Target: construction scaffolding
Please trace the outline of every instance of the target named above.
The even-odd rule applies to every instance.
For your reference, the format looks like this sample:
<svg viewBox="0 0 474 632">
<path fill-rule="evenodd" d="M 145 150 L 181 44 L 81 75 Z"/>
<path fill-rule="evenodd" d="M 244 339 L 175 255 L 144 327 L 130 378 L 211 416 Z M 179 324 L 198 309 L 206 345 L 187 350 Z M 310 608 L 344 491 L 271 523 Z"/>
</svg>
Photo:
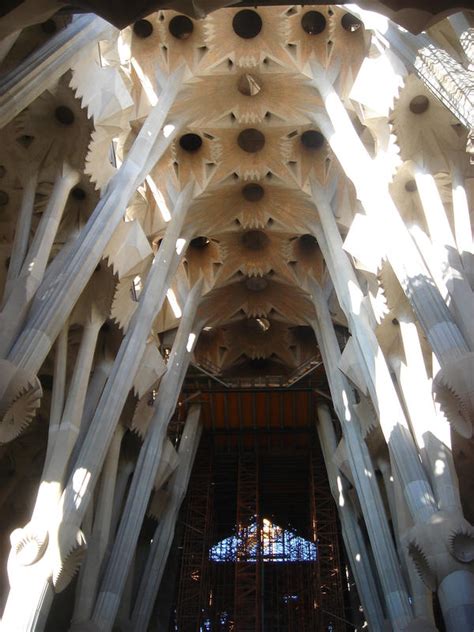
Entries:
<svg viewBox="0 0 474 632">
<path fill-rule="evenodd" d="M 313 434 L 308 431 L 307 442 L 292 442 L 289 433 L 285 441 L 276 441 L 266 433 L 252 433 L 251 437 L 236 437 L 232 446 L 209 434 L 200 447 L 191 480 L 184 520 L 184 533 L 179 584 L 171 630 L 190 632 L 264 632 L 308 632 L 312 631 L 345 632 L 349 629 L 344 621 L 344 597 L 339 556 L 337 512 L 330 493 L 322 457 Z"/>
<path fill-rule="evenodd" d="M 211 539 L 212 515 L 212 450 L 208 449 L 208 442 L 201 440 L 194 464 L 193 470 L 189 485 L 186 505 L 185 520 L 180 577 L 178 585 L 178 592 L 176 614 L 176 621 L 177 629 L 184 632 L 192 632 L 203 629 L 202 623 L 205 618 L 205 606 L 208 595 L 208 573 L 209 569 L 208 554 Z"/>
</svg>

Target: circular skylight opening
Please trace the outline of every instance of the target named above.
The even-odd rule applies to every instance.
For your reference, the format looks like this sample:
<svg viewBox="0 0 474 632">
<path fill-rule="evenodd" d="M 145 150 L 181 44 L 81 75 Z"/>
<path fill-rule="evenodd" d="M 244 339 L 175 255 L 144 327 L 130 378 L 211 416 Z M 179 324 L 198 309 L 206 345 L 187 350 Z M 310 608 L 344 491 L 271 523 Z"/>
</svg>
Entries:
<svg viewBox="0 0 474 632">
<path fill-rule="evenodd" d="M 354 32 L 358 30 L 362 27 L 362 22 L 356 17 L 350 13 L 346 13 L 341 19 L 341 24 L 344 29 L 349 32 Z"/>
<path fill-rule="evenodd" d="M 148 38 L 152 35 L 153 31 L 153 26 L 149 20 L 141 19 L 134 23 L 133 27 L 133 31 L 136 36 L 142 39 Z"/>
<path fill-rule="evenodd" d="M 265 144 L 265 137 L 263 133 L 256 129 L 250 128 L 242 131 L 239 135 L 237 141 L 240 148 L 244 151 L 248 153 L 254 153 L 258 152 L 262 150 Z"/>
<path fill-rule="evenodd" d="M 301 143 L 308 149 L 320 149 L 324 145 L 325 139 L 321 132 L 314 130 L 306 130 L 301 136 Z"/>
<path fill-rule="evenodd" d="M 74 114 L 70 108 L 66 106 L 58 106 L 55 110 L 54 114 L 57 121 L 63 125 L 68 126 L 73 125 L 75 118 Z"/>
<path fill-rule="evenodd" d="M 245 9 L 236 14 L 233 19 L 232 24 L 234 32 L 240 37 L 244 39 L 251 39 L 257 36 L 261 31 L 263 24 L 262 20 L 259 14 L 256 11 Z"/>
<path fill-rule="evenodd" d="M 188 17 L 184 15 L 179 15 L 174 17 L 170 20 L 168 28 L 172 36 L 177 39 L 184 40 L 188 39 L 192 34 L 194 29 L 194 25 L 192 20 Z"/>
<path fill-rule="evenodd" d="M 192 133 L 187 133 L 182 136 L 179 140 L 179 144 L 182 149 L 190 153 L 197 152 L 201 148 L 202 144 L 202 138 L 198 134 Z"/>
<path fill-rule="evenodd" d="M 325 30 L 326 26 L 326 19 L 323 14 L 318 11 L 308 11 L 302 16 L 301 21 L 301 25 L 303 29 L 307 34 L 312 35 L 316 35 L 321 33 Z"/>
<path fill-rule="evenodd" d="M 415 114 L 423 114 L 428 110 L 429 106 L 429 99 L 424 95 L 418 95 L 411 100 L 409 106 L 410 111 Z"/>
<path fill-rule="evenodd" d="M 250 202 L 257 202 L 261 200 L 264 196 L 265 191 L 261 185 L 256 183 L 247 183 L 242 189 L 242 194 L 245 199 Z"/>
</svg>

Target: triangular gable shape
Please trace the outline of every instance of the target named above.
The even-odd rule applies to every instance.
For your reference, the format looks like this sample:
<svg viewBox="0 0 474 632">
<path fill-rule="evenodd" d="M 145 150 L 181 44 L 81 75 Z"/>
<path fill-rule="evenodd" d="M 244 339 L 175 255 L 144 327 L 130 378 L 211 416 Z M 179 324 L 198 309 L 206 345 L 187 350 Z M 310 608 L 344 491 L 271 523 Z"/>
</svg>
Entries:
<svg viewBox="0 0 474 632">
<path fill-rule="evenodd" d="M 209 552 L 210 560 L 216 562 L 240 562 L 255 563 L 259 557 L 264 562 L 286 563 L 291 562 L 313 562 L 317 560 L 317 544 L 305 539 L 289 529 L 284 529 L 263 517 L 260 526 L 260 539 L 258 537 L 256 520 L 248 526 L 241 527 L 236 534 L 223 539 L 212 547 Z"/>
</svg>

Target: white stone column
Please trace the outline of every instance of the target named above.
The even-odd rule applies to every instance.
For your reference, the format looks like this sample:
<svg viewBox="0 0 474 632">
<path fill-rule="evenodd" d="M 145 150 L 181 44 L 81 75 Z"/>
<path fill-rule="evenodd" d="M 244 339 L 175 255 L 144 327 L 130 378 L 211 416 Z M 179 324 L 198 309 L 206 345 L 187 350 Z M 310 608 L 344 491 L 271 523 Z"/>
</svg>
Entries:
<svg viewBox="0 0 474 632">
<path fill-rule="evenodd" d="M 21 333 L 7 359 L 16 367 L 27 369 L 36 375 L 66 319 L 70 313 L 100 260 L 108 241 L 121 220 L 127 205 L 137 187 L 145 178 L 149 171 L 163 154 L 185 121 L 181 121 L 170 127 L 164 126 L 169 111 L 182 84 L 184 70 L 180 68 L 170 76 L 157 104 L 151 111 L 125 160 L 116 174 L 111 180 L 102 198 L 78 238 L 71 247 L 68 258 L 64 262 L 61 270 L 37 291 L 44 298 L 32 310 Z"/>
<path fill-rule="evenodd" d="M 474 290 L 474 254 L 472 232 L 468 199 L 465 186 L 465 181 L 459 165 L 453 164 L 451 169 L 452 187 L 452 195 L 454 222 L 454 227 L 456 243 L 463 265 L 466 274 L 469 280 L 471 286 Z"/>
<path fill-rule="evenodd" d="M 382 172 L 371 159 L 357 134 L 341 101 L 323 68 L 315 61 L 311 63 L 313 83 L 321 95 L 329 120 L 324 116 L 314 115 L 345 172 L 356 188 L 357 194 L 376 230 L 382 248 L 387 255 L 389 261 L 421 324 L 442 367 L 449 362 L 462 358 L 470 350 L 442 298 L 431 280 L 430 276 L 388 191 L 388 183 Z"/>
<path fill-rule="evenodd" d="M 363 295 L 351 264 L 343 248 L 342 242 L 332 210 L 320 188 L 313 182 L 313 193 L 318 209 L 322 227 L 315 223 L 314 232 L 327 264 L 339 302 L 347 318 L 361 366 L 365 367 L 365 376 L 372 401 L 377 410 L 381 428 L 392 457 L 400 470 L 404 491 L 410 511 L 416 521 L 424 522 L 436 512 L 434 497 L 421 463 L 383 353 L 371 326 L 363 300 Z"/>
<path fill-rule="evenodd" d="M 390 470 L 390 475 L 394 501 L 394 510 L 397 517 L 397 526 L 396 537 L 398 541 L 400 550 L 399 555 L 402 566 L 406 574 L 410 589 L 413 610 L 418 621 L 430 622 L 434 629 L 435 624 L 434 619 L 432 587 L 428 586 L 420 576 L 419 569 L 415 567 L 414 563 L 409 551 L 409 543 L 410 531 L 413 527 L 413 521 L 410 515 L 404 496 L 399 477 L 395 468 Z"/>
<path fill-rule="evenodd" d="M 436 411 L 431 392 L 431 387 L 428 377 L 416 325 L 408 309 L 398 314 L 398 320 L 405 358 L 392 361 L 411 422 L 411 427 L 422 459 L 429 475 L 439 509 L 462 514 L 462 509 L 457 478 L 451 450 L 451 433 L 449 423 Z"/>
<path fill-rule="evenodd" d="M 68 342 L 69 324 L 67 321 L 57 338 L 55 349 L 54 369 L 53 378 L 52 396 L 49 421 L 48 436 L 47 453 L 45 459 L 44 467 L 47 467 L 54 449 L 57 434 L 63 413 L 65 397 L 67 373 L 67 358 Z"/>
<path fill-rule="evenodd" d="M 346 490 L 347 485 L 333 460 L 333 456 L 337 448 L 337 443 L 328 406 L 320 403 L 317 408 L 319 422 L 317 428 L 332 494 L 337 506 L 341 524 L 344 542 L 366 619 L 370 630 L 384 630 L 384 619 L 382 607 L 378 596 L 376 584 L 379 578 L 373 576 L 373 574 L 363 536 Z"/>
<path fill-rule="evenodd" d="M 430 235 L 434 253 L 442 277 L 450 296 L 450 309 L 471 350 L 474 350 L 474 295 L 464 270 L 454 237 L 434 177 L 422 167 L 416 164 L 414 168 L 416 182 L 419 195 Z M 456 205 L 459 212 L 459 200 Z"/>
<path fill-rule="evenodd" d="M 355 341 L 361 364 L 365 364 L 370 379 L 367 384 L 372 400 L 378 411 L 381 428 L 387 444 L 392 462 L 396 470 L 414 526 L 410 533 L 410 557 L 418 563 L 424 560 L 424 551 L 439 551 L 441 546 L 449 546 L 447 523 L 444 515 L 439 512 L 432 489 L 422 465 L 396 392 L 382 351 L 368 321 L 361 291 L 349 260 L 342 248 L 342 242 L 330 206 L 314 184 L 313 191 L 317 196 L 317 203 L 323 229 L 315 225 L 314 231 L 330 272 L 340 304 L 345 314 Z M 447 627 L 451 631 L 470 632 L 469 623 L 474 615 L 474 590 L 471 591 L 471 573 L 459 562 L 453 573 L 454 557 L 448 562 L 446 557 L 432 555 L 429 575 L 433 591 L 437 588 Z M 463 537 L 459 532 L 459 555 L 466 555 L 466 561 L 471 561 L 472 547 L 462 547 Z"/>
<path fill-rule="evenodd" d="M 51 457 L 42 478 L 47 481 L 56 481 L 62 489 L 67 468 L 72 451 L 80 429 L 84 406 L 98 335 L 104 319 L 102 315 L 98 315 L 84 325 L 80 346 L 69 388 L 60 425 L 56 433 L 56 437 Z M 59 499 L 59 495 L 46 512 L 44 506 L 41 511 L 47 514 L 55 509 L 55 504 Z"/>
<path fill-rule="evenodd" d="M 87 387 L 93 360 L 97 338 L 103 319 L 98 317 L 85 325 L 80 346 L 60 424 L 56 432 L 56 438 L 44 470 L 31 520 L 24 528 L 15 530 L 11 536 L 12 548 L 9 558 L 8 565 L 11 587 L 2 621 L 8 630 L 40 630 L 46 620 L 53 593 L 51 579 L 51 571 L 55 582 L 62 584 L 65 571 L 60 553 L 54 541 L 54 530 L 57 504 L 60 499 L 70 455 L 79 430 Z M 28 602 L 19 607 L 25 587 L 28 595 Z"/>
<path fill-rule="evenodd" d="M 97 408 L 102 392 L 110 374 L 113 366 L 113 356 L 106 350 L 104 356 L 95 362 L 93 374 L 89 383 L 84 406 L 84 410 L 80 426 L 79 433 L 72 452 L 68 472 L 72 471 L 93 417 Z"/>
<path fill-rule="evenodd" d="M 427 567 L 421 566 L 422 579 L 434 589 L 442 586 L 443 608 L 448 629 L 457 630 L 468 629 L 469 617 L 474 615 L 474 575 L 471 562 L 474 558 L 474 528 L 464 519 L 459 491 L 457 476 L 452 458 L 450 428 L 448 423 L 435 408 L 416 326 L 408 310 L 398 316 L 405 357 L 403 361 L 395 362 L 395 368 L 401 389 L 411 421 L 413 432 L 426 468 L 429 472 L 439 511 L 433 522 L 432 533 L 426 532 L 416 524 L 406 539 L 415 557 L 421 553 Z M 459 592 L 462 580 L 463 592 Z"/>
<path fill-rule="evenodd" d="M 163 442 L 169 421 L 174 411 L 190 359 L 193 345 L 200 331 L 193 330 L 197 310 L 201 296 L 203 282 L 201 277 L 188 294 L 182 317 L 169 359 L 167 370 L 161 381 L 155 403 L 155 408 L 135 470 L 112 553 L 101 586 L 92 619 L 97 629 L 102 631 L 111 630 L 117 613 L 130 564 L 136 545 L 160 461 Z"/>
<path fill-rule="evenodd" d="M 20 211 L 18 216 L 7 275 L 3 300 L 3 305 L 6 302 L 14 284 L 19 275 L 27 253 L 32 218 L 34 207 L 34 201 L 38 178 L 38 171 L 36 170 L 32 173 L 27 175 L 25 180 Z"/>
<path fill-rule="evenodd" d="M 111 522 L 111 534 L 114 536 L 117 530 L 123 506 L 130 477 L 134 470 L 136 463 L 134 459 L 129 457 L 120 460 L 118 467 L 117 479 L 115 489 Z"/>
<path fill-rule="evenodd" d="M 109 37 L 116 29 L 104 20 L 94 15 L 90 14 L 74 18 L 70 25 L 53 36 L 42 46 L 32 53 L 14 69 L 0 80 L 0 128 L 2 128 L 31 103 L 43 92 L 55 84 L 60 77 L 70 68 L 75 58 L 81 55 L 86 47 L 103 38 Z"/>
<path fill-rule="evenodd" d="M 42 573 L 31 573 L 31 582 L 49 582 L 51 574 L 56 576 L 67 559 L 76 552 L 82 537 L 80 527 L 99 475 L 123 407 L 140 364 L 152 324 L 164 301 L 168 287 L 170 270 L 177 265 L 179 260 L 176 250 L 176 242 L 181 230 L 192 195 L 193 188 L 191 184 L 179 195 L 170 224 L 148 276 L 136 311 L 121 345 L 108 380 L 104 388 L 89 429 L 75 463 L 72 473 L 63 493 L 55 515 L 48 516 L 49 543 L 48 548 L 53 556 L 49 569 L 47 563 L 41 564 Z M 32 609 L 42 608 L 40 604 L 27 602 Z M 17 596 L 10 591 L 9 600 L 16 602 Z M 36 594 L 44 595 L 36 586 L 32 590 Z M 44 551 L 40 548 L 38 555 Z"/>
<path fill-rule="evenodd" d="M 88 542 L 88 548 L 85 559 L 80 571 L 76 592 L 75 606 L 72 621 L 71 630 L 74 630 L 76 625 L 87 621 L 91 615 L 96 595 L 100 571 L 110 537 L 110 532 L 114 495 L 121 444 L 125 429 L 120 423 L 116 428 L 102 472 L 99 492 L 97 497 L 96 508 L 91 537 Z"/>
<path fill-rule="evenodd" d="M 16 563 L 22 566 L 35 563 L 43 554 L 48 543 L 48 532 L 51 526 L 51 521 L 56 511 L 56 507 L 63 489 L 70 456 L 79 431 L 87 388 L 95 351 L 98 334 L 104 318 L 96 318 L 85 325 L 60 424 L 55 433 L 54 442 L 48 460 L 45 464 L 33 513 L 30 521 L 24 529 L 19 529 L 15 539 L 23 544 L 12 550 L 10 563 L 12 567 Z M 55 552 L 49 550 L 48 557 Z M 18 569 L 19 574 L 23 571 Z"/>
<path fill-rule="evenodd" d="M 169 498 L 165 513 L 160 519 L 159 524 L 154 535 L 146 565 L 140 583 L 134 608 L 132 614 L 132 630 L 139 631 L 148 629 L 151 616 L 175 533 L 176 523 L 181 505 L 185 497 L 192 468 L 201 433 L 201 428 L 199 424 L 200 406 L 192 406 L 188 414 L 178 450 L 179 460 L 178 468 L 168 485 L 167 490 Z"/>
<path fill-rule="evenodd" d="M 72 489 L 78 482 L 78 471 L 84 471 L 85 479 L 90 490 L 80 502 L 70 502 L 68 494 L 64 498 L 65 506 L 73 512 L 79 511 L 78 519 L 83 510 L 83 503 L 87 504 L 94 485 L 124 404 L 131 388 L 145 350 L 147 340 L 152 324 L 163 304 L 170 281 L 170 271 L 178 265 L 179 258 L 175 251 L 176 243 L 186 216 L 192 194 L 192 187 L 187 187 L 179 196 L 172 218 L 147 278 L 135 313 L 115 359 L 110 375 L 102 392 L 87 434 L 77 459 L 75 470 L 69 483 Z"/>
<path fill-rule="evenodd" d="M 338 367 L 341 354 L 327 304 L 321 289 L 313 280 L 310 285 L 310 291 L 317 315 L 318 323 L 314 327 L 326 372 L 334 405 L 338 415 L 347 447 L 347 452 L 354 483 L 366 522 L 367 529 L 389 616 L 394 630 L 403 630 L 413 618 L 408 596 L 400 570 L 397 556 L 377 483 L 371 458 L 360 431 L 360 424 L 356 411 L 353 390 L 348 381 Z M 329 435 L 328 420 L 318 408 L 319 416 L 323 415 L 324 428 Z"/>
<path fill-rule="evenodd" d="M 79 180 L 80 174 L 64 162 L 59 168 L 53 189 L 19 273 L 11 287 L 6 301 L 0 314 L 0 357 L 5 357 L 12 346 L 22 326 L 32 299 L 43 278 L 51 251 L 70 191 Z"/>
</svg>

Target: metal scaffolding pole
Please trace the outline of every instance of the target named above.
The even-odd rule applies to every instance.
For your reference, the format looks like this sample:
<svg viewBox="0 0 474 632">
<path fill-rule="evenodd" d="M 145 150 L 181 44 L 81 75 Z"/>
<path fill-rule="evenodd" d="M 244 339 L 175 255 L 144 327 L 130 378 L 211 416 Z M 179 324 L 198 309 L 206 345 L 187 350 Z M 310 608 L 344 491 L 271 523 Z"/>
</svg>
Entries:
<svg viewBox="0 0 474 632">
<path fill-rule="evenodd" d="M 312 514 L 318 553 L 319 565 L 319 585 L 320 625 L 318 629 L 333 632 L 345 632 L 346 628 L 344 621 L 344 605 L 340 558 L 339 553 L 337 512 L 334 501 L 331 495 L 323 458 L 320 449 L 312 449 L 310 457 L 310 471 Z"/>
<path fill-rule="evenodd" d="M 262 565 L 261 552 L 261 524 L 259 506 L 259 474 L 258 457 L 255 452 L 239 454 L 237 497 L 237 527 L 238 533 L 237 558 L 235 566 L 234 603 L 234 619 L 237 629 L 241 632 L 260 632 L 262 603 L 261 586 Z"/>
<path fill-rule="evenodd" d="M 202 440 L 197 455 L 190 482 L 187 506 L 180 579 L 179 584 L 176 611 L 176 623 L 180 632 L 196 632 L 202 629 L 201 625 L 206 616 L 209 599 L 208 572 L 208 555 L 212 523 L 212 481 L 213 465 L 212 452 L 209 448 L 208 442 Z"/>
</svg>

